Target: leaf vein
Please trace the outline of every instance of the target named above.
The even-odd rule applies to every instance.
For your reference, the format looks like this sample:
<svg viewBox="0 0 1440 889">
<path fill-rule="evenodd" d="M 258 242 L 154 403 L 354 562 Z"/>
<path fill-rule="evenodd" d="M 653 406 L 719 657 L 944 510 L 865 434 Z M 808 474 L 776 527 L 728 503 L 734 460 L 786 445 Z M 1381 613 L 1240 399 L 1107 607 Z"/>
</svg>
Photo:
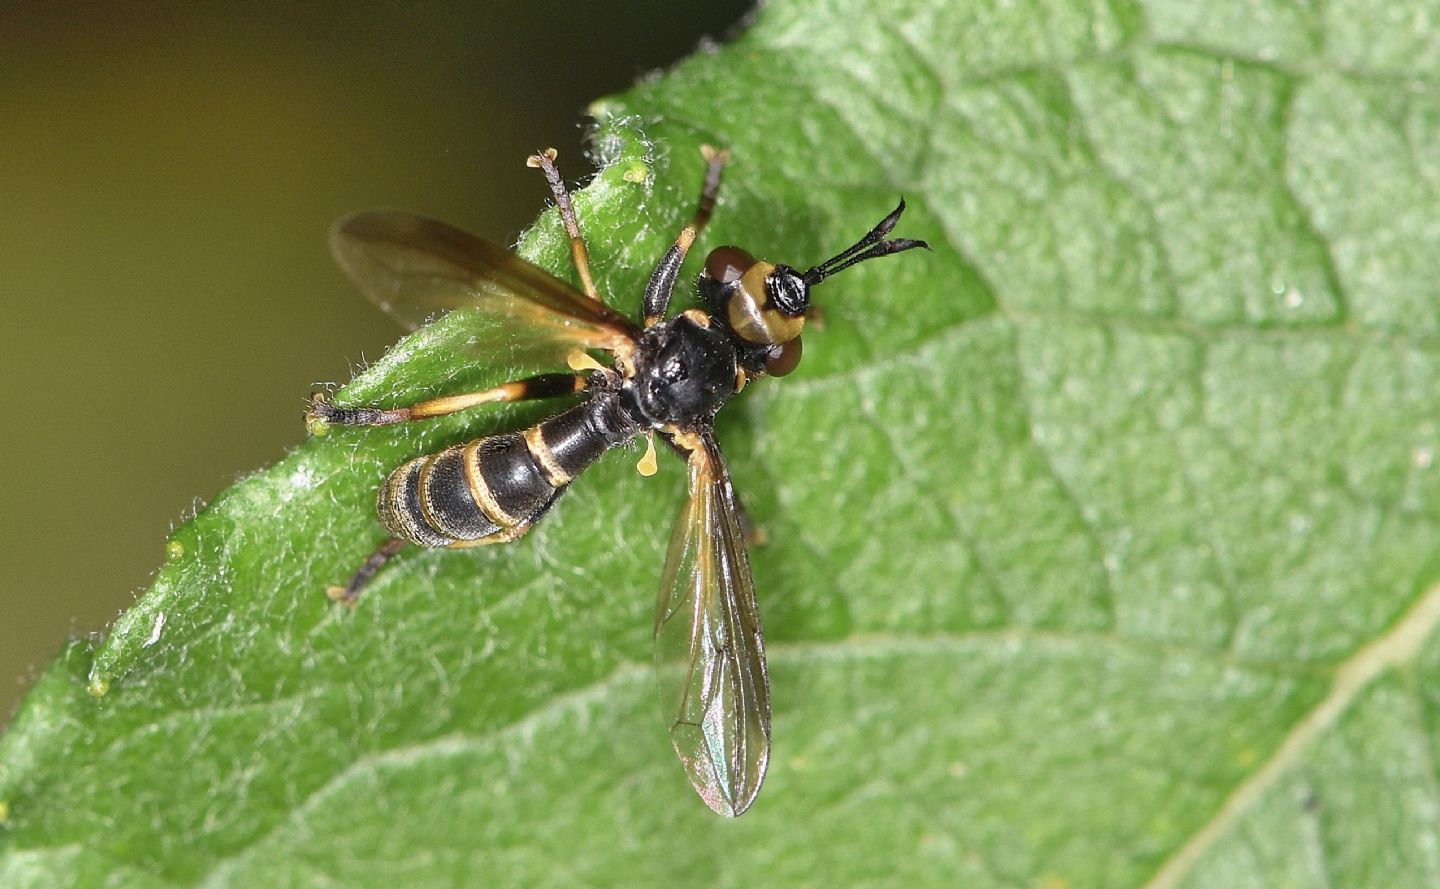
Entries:
<svg viewBox="0 0 1440 889">
<path fill-rule="evenodd" d="M 1371 643 L 1358 649 L 1335 669 L 1330 691 L 1310 710 L 1300 718 L 1270 756 L 1234 788 L 1211 817 L 1177 848 L 1144 884 L 1144 889 L 1173 889 L 1199 863 L 1221 837 L 1244 817 L 1266 792 L 1278 783 L 1371 682 L 1388 670 L 1401 666 L 1411 661 L 1440 622 L 1440 585 L 1427 591 L 1390 629 Z"/>
</svg>

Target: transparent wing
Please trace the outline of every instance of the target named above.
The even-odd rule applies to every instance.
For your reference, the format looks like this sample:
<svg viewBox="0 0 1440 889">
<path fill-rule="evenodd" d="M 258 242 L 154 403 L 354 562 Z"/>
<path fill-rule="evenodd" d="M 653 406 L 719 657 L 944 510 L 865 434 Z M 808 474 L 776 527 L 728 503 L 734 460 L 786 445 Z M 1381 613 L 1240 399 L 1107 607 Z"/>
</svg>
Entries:
<svg viewBox="0 0 1440 889">
<path fill-rule="evenodd" d="M 362 213 L 340 219 L 331 230 L 331 251 L 344 272 L 372 302 L 412 331 L 440 312 L 453 311 L 465 313 L 445 328 L 440 345 L 490 360 L 533 358 L 556 364 L 573 349 L 601 349 L 613 352 L 628 350 L 638 332 L 628 319 L 505 249 L 446 224 L 410 214 L 384 211 Z"/>
<path fill-rule="evenodd" d="M 694 788 L 707 805 L 718 814 L 737 817 L 751 805 L 765 776 L 770 746 L 769 694 L 759 616 L 733 490 L 722 457 L 708 434 L 689 456 L 689 497 L 674 525 L 658 602 L 655 631 L 655 657 L 662 710 L 674 748 Z"/>
</svg>

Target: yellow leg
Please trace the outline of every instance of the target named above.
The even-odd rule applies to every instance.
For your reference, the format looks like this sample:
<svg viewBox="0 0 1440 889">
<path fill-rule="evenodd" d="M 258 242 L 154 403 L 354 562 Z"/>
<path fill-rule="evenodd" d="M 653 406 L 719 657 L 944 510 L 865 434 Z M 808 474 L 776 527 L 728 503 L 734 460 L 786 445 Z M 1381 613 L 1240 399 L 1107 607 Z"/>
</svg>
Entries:
<svg viewBox="0 0 1440 889">
<path fill-rule="evenodd" d="M 338 407 L 330 404 L 323 394 L 314 395 L 306 422 L 314 433 L 322 432 L 329 425 L 354 426 L 377 426 L 444 416 L 482 404 L 510 402 L 563 396 L 583 391 L 588 383 L 588 374 L 549 373 L 508 382 L 490 389 L 427 400 L 407 407 L 388 409 L 365 407 Z"/>
<path fill-rule="evenodd" d="M 554 148 L 547 148 L 542 152 L 538 152 L 527 159 L 527 165 L 541 170 L 545 176 L 556 201 L 557 207 L 570 241 L 571 258 L 579 276 L 582 289 L 587 296 L 598 301 L 602 301 L 593 281 L 589 265 L 587 249 L 579 230 L 568 192 L 554 163 L 557 153 Z"/>
</svg>

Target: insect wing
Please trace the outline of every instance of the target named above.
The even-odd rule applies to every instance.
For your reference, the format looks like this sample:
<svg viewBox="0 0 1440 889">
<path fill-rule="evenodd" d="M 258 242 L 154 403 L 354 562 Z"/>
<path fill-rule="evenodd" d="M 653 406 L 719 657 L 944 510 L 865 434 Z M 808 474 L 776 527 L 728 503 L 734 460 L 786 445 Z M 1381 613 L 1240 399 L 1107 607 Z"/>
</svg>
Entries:
<svg viewBox="0 0 1440 889">
<path fill-rule="evenodd" d="M 747 810 L 758 792 L 768 764 L 770 733 L 769 694 L 759 616 L 734 494 L 722 457 L 708 435 L 702 448 L 692 451 L 689 462 L 689 497 L 674 525 L 658 602 L 655 631 L 655 658 L 662 710 L 674 748 L 700 798 L 717 814 L 735 817 Z"/>
<path fill-rule="evenodd" d="M 553 365 L 573 349 L 601 349 L 613 352 L 627 350 L 638 332 L 628 319 L 504 248 L 443 223 L 408 213 L 365 212 L 340 219 L 332 229 L 330 240 L 333 255 L 346 274 L 372 302 L 413 331 L 438 313 L 454 309 L 465 313 L 460 323 L 449 326 L 438 345 L 488 359 L 534 359 Z"/>
</svg>

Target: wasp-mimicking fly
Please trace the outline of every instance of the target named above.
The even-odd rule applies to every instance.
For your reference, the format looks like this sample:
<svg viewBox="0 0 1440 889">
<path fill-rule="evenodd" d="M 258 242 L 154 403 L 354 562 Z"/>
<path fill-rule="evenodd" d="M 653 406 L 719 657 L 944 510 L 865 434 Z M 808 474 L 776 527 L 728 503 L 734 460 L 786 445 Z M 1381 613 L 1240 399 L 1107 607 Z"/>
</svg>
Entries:
<svg viewBox="0 0 1440 889">
<path fill-rule="evenodd" d="M 716 412 L 751 379 L 789 374 L 798 364 L 812 288 L 845 267 L 926 244 L 922 241 L 887 237 L 905 209 L 903 201 L 853 246 L 804 271 L 758 259 L 731 245 L 710 251 L 698 280 L 699 308 L 664 317 L 684 257 L 712 213 L 727 152 L 705 146 L 705 179 L 696 213 L 656 264 L 643 293 L 643 324 L 637 325 L 604 303 L 593 282 L 585 245 L 551 148 L 528 159 L 547 179 L 569 239 L 581 291 L 500 247 L 436 221 L 396 212 L 368 212 L 342 219 L 332 230 L 331 247 L 342 269 L 371 300 L 413 329 L 440 308 L 460 309 L 469 320 L 457 325 L 467 349 L 491 360 L 519 355 L 571 368 L 399 408 L 337 406 L 316 395 L 307 417 L 315 425 L 376 426 L 441 416 L 483 404 L 583 394 L 581 402 L 525 431 L 489 436 L 411 460 L 392 472 L 377 493 L 377 515 L 392 537 L 363 563 L 346 586 L 330 589 L 331 598 L 351 604 L 374 574 L 402 545 L 459 548 L 516 540 L 537 522 L 576 477 L 606 452 L 643 436 L 649 440 L 639 468 L 647 476 L 655 471 L 653 438 L 657 435 L 688 462 L 689 497 L 675 521 L 661 582 L 653 636 L 661 701 L 672 744 L 696 792 L 715 813 L 735 817 L 751 806 L 766 772 L 770 742 L 770 705 L 760 622 L 745 544 L 745 522 L 712 428 Z M 608 367 L 588 352 L 608 352 Z"/>
</svg>

